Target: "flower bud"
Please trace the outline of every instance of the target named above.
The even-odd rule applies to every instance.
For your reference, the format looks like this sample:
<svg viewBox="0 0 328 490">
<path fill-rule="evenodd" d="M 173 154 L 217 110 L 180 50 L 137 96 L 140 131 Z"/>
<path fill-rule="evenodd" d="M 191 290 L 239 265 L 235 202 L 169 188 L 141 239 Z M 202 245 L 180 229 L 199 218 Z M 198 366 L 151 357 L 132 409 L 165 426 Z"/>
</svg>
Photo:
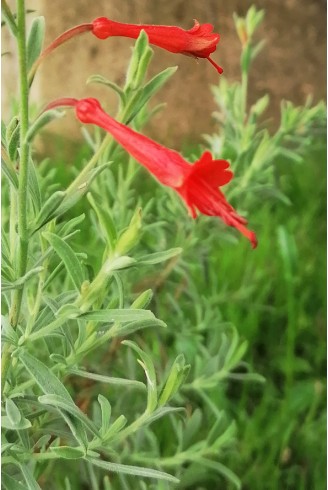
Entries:
<svg viewBox="0 0 328 490">
<path fill-rule="evenodd" d="M 123 233 L 118 240 L 116 247 L 115 252 L 120 255 L 124 255 L 130 251 L 139 241 L 140 237 L 141 221 L 141 208 L 137 208 L 137 209 L 133 216 L 131 220 L 128 228 Z"/>
</svg>

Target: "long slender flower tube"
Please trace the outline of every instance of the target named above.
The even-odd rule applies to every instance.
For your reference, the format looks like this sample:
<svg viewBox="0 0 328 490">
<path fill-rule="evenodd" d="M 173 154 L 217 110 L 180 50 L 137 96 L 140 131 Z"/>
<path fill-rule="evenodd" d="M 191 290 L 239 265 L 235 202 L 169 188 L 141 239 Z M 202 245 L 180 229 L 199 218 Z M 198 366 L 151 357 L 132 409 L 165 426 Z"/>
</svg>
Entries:
<svg viewBox="0 0 328 490">
<path fill-rule="evenodd" d="M 215 51 L 220 38 L 219 33 L 213 33 L 214 28 L 212 24 L 201 24 L 196 20 L 194 20 L 194 26 L 188 30 L 175 26 L 136 24 L 131 24 L 116 22 L 104 17 L 96 18 L 92 23 L 92 33 L 100 39 L 106 39 L 113 36 L 122 36 L 137 39 L 142 29 L 146 32 L 150 43 L 173 53 L 179 53 L 199 58 L 207 58 L 220 74 L 223 72 L 222 67 L 216 64 L 209 56 Z"/>
<path fill-rule="evenodd" d="M 78 100 L 73 98 L 63 98 L 50 103 L 45 110 L 57 107 L 70 106 L 75 108 L 77 118 L 83 123 L 94 124 L 104 129 L 133 157 L 151 173 L 161 183 L 174 189 L 184 201 L 192 217 L 196 219 L 197 209 L 200 213 L 210 216 L 218 216 L 228 225 L 234 227 L 250 240 L 253 248 L 257 245 L 256 234 L 246 228 L 247 221 L 239 215 L 227 201 L 219 188 L 227 183 L 232 179 L 233 175 L 226 160 L 214 160 L 210 152 L 204 152 L 200 159 L 191 165 L 177 152 L 161 145 L 147 137 L 116 121 L 103 110 L 97 99 L 87 98 Z"/>
<path fill-rule="evenodd" d="M 32 79 L 38 66 L 42 60 L 56 48 L 70 39 L 77 36 L 90 31 L 98 38 L 103 40 L 115 36 L 121 36 L 136 39 L 143 29 L 146 33 L 150 43 L 173 53 L 179 53 L 197 58 L 206 58 L 215 68 L 220 74 L 223 73 L 223 68 L 213 61 L 210 56 L 216 49 L 220 36 L 218 33 L 213 33 L 213 24 L 201 24 L 196 20 L 194 20 L 194 26 L 188 30 L 175 26 L 136 24 L 131 24 L 116 22 L 104 17 L 96 18 L 92 23 L 87 23 L 76 26 L 66 31 L 55 39 L 41 54 L 34 64 L 29 75 L 30 79 Z"/>
</svg>

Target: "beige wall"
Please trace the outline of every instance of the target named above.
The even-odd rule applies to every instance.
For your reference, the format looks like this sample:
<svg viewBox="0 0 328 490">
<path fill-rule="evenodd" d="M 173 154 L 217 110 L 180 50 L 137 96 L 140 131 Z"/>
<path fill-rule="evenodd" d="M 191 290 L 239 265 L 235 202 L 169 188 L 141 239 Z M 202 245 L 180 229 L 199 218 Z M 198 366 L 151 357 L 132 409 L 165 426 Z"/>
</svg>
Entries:
<svg viewBox="0 0 328 490">
<path fill-rule="evenodd" d="M 266 18 L 259 34 L 267 39 L 267 46 L 253 66 L 251 80 L 251 100 L 268 91 L 272 98 L 272 114 L 276 117 L 281 97 L 287 98 L 301 104 L 309 92 L 314 92 L 316 100 L 325 96 L 325 17 L 324 2 L 320 0 L 255 0 L 254 4 L 266 9 Z M 226 77 L 233 80 L 239 77 L 239 46 L 232 22 L 233 10 L 242 15 L 253 2 L 242 0 L 126 0 L 34 0 L 27 0 L 27 6 L 37 8 L 46 19 L 47 29 L 47 43 L 63 31 L 77 24 L 90 21 L 99 16 L 106 16 L 115 20 L 125 22 L 179 25 L 185 28 L 192 27 L 194 17 L 201 22 L 210 22 L 221 35 L 221 40 L 213 58 L 224 67 Z M 159 141 L 178 147 L 185 139 L 200 141 L 201 135 L 214 129 L 211 114 L 216 109 L 209 86 L 217 82 L 219 76 L 208 62 L 166 52 L 154 47 L 155 55 L 150 69 L 153 74 L 168 66 L 180 66 L 176 74 L 156 99 L 167 102 L 167 109 L 154 119 L 146 131 Z M 107 90 L 85 85 L 86 78 L 93 73 L 99 73 L 121 84 L 130 54 L 131 39 L 113 38 L 102 42 L 88 33 L 62 46 L 45 61 L 36 79 L 35 91 L 43 104 L 57 97 L 68 96 L 99 96 L 111 114 L 115 115 L 116 99 Z M 66 134 L 79 135 L 78 126 L 69 114 L 57 124 L 56 130 Z M 13 87 L 12 66 L 8 57 L 3 65 L 5 91 Z M 3 100 L 9 100 L 6 94 Z"/>
</svg>

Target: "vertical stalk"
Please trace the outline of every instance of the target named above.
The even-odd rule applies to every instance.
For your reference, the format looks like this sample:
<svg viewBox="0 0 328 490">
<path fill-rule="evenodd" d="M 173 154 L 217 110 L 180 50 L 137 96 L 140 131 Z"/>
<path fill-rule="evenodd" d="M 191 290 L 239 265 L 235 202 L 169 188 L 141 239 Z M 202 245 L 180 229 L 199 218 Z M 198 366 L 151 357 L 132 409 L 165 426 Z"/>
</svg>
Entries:
<svg viewBox="0 0 328 490">
<path fill-rule="evenodd" d="M 17 0 L 17 23 L 18 29 L 17 36 L 17 40 L 19 67 L 19 84 L 20 106 L 20 151 L 19 174 L 18 205 L 18 226 L 19 244 L 17 264 L 17 273 L 19 278 L 25 274 L 27 265 L 28 239 L 27 220 L 27 199 L 29 148 L 26 139 L 29 124 L 28 113 L 28 88 L 27 71 L 26 48 L 25 15 L 25 0 Z M 11 323 L 14 328 L 17 325 L 20 311 L 23 293 L 23 288 L 17 290 L 14 296 L 10 318 Z"/>
<path fill-rule="evenodd" d="M 9 234 L 9 243 L 10 259 L 12 264 L 14 264 L 15 258 L 16 238 L 17 234 L 16 230 L 17 212 L 17 193 L 12 184 L 10 184 L 10 211 Z"/>
<path fill-rule="evenodd" d="M 248 74 L 247 72 L 243 70 L 242 73 L 241 83 L 242 99 L 243 116 L 244 118 L 243 122 L 245 122 L 247 111 L 247 103 L 248 83 Z"/>
<path fill-rule="evenodd" d="M 248 60 L 251 47 L 250 46 L 251 41 L 246 35 L 246 40 L 242 40 L 242 51 L 240 60 L 241 68 L 241 99 L 242 108 L 243 124 L 247 123 L 246 122 L 247 110 L 248 83 L 249 64 Z"/>
<path fill-rule="evenodd" d="M 26 139 L 29 124 L 28 109 L 28 97 L 29 93 L 27 75 L 26 44 L 25 11 L 25 0 L 17 0 L 16 4 L 17 10 L 17 40 L 19 71 L 19 90 L 20 112 L 20 150 L 19 173 L 18 202 L 17 210 L 18 214 L 18 231 L 19 243 L 16 267 L 16 273 L 19 278 L 25 274 L 27 266 L 28 242 L 27 215 L 27 199 L 28 177 L 29 149 Z M 17 327 L 22 302 L 23 292 L 23 287 L 14 291 L 9 317 L 13 329 Z M 2 391 L 4 388 L 5 382 L 10 362 L 10 345 L 4 344 L 2 359 Z"/>
</svg>

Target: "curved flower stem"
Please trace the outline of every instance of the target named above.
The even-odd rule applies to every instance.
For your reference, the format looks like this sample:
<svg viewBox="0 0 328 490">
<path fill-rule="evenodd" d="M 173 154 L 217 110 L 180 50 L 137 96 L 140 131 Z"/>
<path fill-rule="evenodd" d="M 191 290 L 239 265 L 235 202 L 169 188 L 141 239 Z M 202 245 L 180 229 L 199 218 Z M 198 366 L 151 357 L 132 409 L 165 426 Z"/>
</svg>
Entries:
<svg viewBox="0 0 328 490">
<path fill-rule="evenodd" d="M 26 47 L 25 12 L 25 0 L 17 0 L 17 42 L 19 65 L 19 82 L 20 104 L 20 151 L 19 174 L 18 199 L 18 226 L 19 244 L 16 269 L 18 278 L 25 274 L 27 266 L 28 244 L 27 209 L 29 147 L 26 141 L 26 136 L 29 124 L 28 107 L 28 102 L 29 92 L 27 76 Z M 14 291 L 9 317 L 11 325 L 14 329 L 17 327 L 21 306 L 24 288 L 23 287 Z M 9 366 L 10 360 L 10 345 L 6 344 L 4 346 L 2 360 L 2 388 L 3 390 Z"/>
<path fill-rule="evenodd" d="M 46 49 L 44 49 L 40 55 L 34 63 L 28 75 L 29 85 L 33 80 L 33 79 L 38 67 L 44 58 L 49 55 L 52 51 L 70 39 L 86 32 L 92 30 L 92 24 L 86 23 L 72 28 L 66 31 L 55 39 Z"/>
</svg>

